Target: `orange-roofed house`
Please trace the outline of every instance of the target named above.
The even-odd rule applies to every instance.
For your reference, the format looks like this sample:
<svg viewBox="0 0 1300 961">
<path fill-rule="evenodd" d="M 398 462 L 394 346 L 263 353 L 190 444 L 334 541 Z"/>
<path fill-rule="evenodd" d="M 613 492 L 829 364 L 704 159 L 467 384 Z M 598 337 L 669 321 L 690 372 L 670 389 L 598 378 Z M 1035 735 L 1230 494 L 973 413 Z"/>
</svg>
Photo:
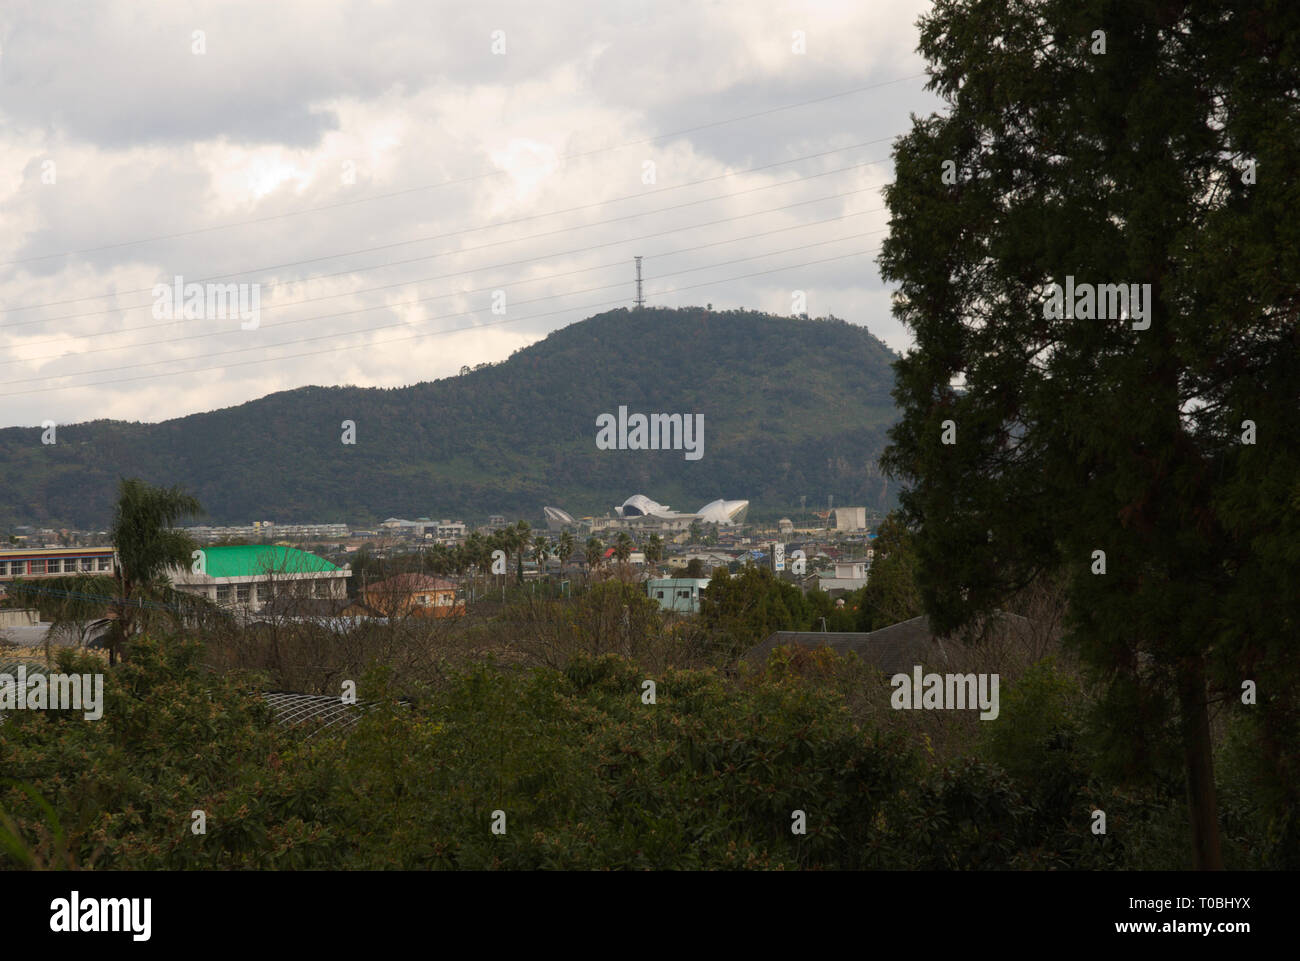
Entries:
<svg viewBox="0 0 1300 961">
<path fill-rule="evenodd" d="M 423 574 L 409 573 L 394 576 L 366 586 L 364 593 L 365 605 L 385 617 L 422 616 L 442 617 L 457 616 L 465 613 L 465 600 L 457 598 L 457 588 L 453 582 Z"/>
</svg>

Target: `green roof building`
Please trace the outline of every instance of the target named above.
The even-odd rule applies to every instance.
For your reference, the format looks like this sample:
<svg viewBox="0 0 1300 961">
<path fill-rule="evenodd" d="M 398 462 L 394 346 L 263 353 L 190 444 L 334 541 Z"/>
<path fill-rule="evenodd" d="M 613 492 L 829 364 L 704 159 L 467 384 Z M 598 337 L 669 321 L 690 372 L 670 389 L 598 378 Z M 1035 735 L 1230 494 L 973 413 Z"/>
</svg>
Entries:
<svg viewBox="0 0 1300 961">
<path fill-rule="evenodd" d="M 173 585 L 176 589 L 202 596 L 220 605 L 258 612 L 276 596 L 336 600 L 347 597 L 347 580 L 351 573 L 350 567 L 339 567 L 314 554 L 283 545 L 206 546 L 191 567 L 171 571 Z"/>
</svg>

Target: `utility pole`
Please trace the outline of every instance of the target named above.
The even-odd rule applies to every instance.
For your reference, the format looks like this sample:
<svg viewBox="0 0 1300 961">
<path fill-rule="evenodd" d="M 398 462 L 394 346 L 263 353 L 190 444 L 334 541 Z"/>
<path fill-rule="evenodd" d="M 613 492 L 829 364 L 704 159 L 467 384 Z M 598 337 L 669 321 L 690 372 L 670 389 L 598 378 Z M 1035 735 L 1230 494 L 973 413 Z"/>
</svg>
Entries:
<svg viewBox="0 0 1300 961">
<path fill-rule="evenodd" d="M 642 255 L 635 256 L 636 272 L 636 291 L 635 306 L 638 311 L 644 307 L 644 299 L 642 289 Z"/>
</svg>

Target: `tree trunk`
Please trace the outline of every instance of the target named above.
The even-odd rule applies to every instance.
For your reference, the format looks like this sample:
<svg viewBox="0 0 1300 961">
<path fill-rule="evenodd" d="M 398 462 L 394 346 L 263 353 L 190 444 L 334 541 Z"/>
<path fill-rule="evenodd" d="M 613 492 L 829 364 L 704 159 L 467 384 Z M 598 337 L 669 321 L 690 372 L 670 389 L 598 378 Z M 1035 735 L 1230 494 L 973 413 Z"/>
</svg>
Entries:
<svg viewBox="0 0 1300 961">
<path fill-rule="evenodd" d="M 1179 697 L 1186 768 L 1189 816 L 1194 857 L 1194 867 L 1198 870 L 1223 870 L 1210 732 L 1203 663 L 1199 657 L 1185 659 L 1179 669 Z"/>
</svg>

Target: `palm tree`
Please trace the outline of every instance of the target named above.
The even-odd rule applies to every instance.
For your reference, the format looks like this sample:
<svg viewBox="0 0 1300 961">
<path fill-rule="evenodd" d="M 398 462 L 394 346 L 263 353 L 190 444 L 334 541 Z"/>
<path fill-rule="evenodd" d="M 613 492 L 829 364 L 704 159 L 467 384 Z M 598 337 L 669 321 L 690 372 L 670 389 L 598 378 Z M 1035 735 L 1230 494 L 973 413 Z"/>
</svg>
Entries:
<svg viewBox="0 0 1300 961">
<path fill-rule="evenodd" d="M 603 557 L 604 547 L 603 543 L 597 538 L 593 536 L 588 539 L 585 547 L 584 556 L 588 569 L 589 575 L 597 569 Z"/>
<path fill-rule="evenodd" d="M 155 488 L 135 478 L 122 480 L 110 534 L 117 556 L 117 594 L 111 607 L 116 616 L 109 640 L 110 665 L 115 664 L 143 617 L 145 596 L 171 595 L 167 573 L 168 567 L 188 565 L 196 546 L 194 541 L 175 526 L 181 518 L 203 513 L 200 502 L 179 487 Z"/>
<path fill-rule="evenodd" d="M 473 569 L 475 573 L 475 580 L 487 572 L 490 568 L 491 553 L 493 546 L 490 541 L 477 531 L 469 535 L 459 549 L 459 561 L 462 570 L 467 571 Z"/>
<path fill-rule="evenodd" d="M 544 535 L 538 534 L 535 538 L 533 544 L 533 558 L 538 565 L 539 570 L 539 574 L 545 574 L 547 569 L 545 567 L 547 558 L 552 554 L 552 546 L 548 538 Z"/>
<path fill-rule="evenodd" d="M 491 547 L 485 537 L 480 532 L 476 531 L 469 535 L 462 546 L 465 556 L 467 567 L 482 568 L 490 556 Z"/>
<path fill-rule="evenodd" d="M 560 560 L 562 566 L 567 563 L 568 559 L 576 551 L 576 544 L 571 532 L 565 530 L 560 536 L 556 553 Z"/>
<path fill-rule="evenodd" d="M 616 537 L 614 546 L 615 556 L 621 564 L 626 564 L 632 551 L 633 543 L 629 535 L 625 531 L 620 531 Z"/>
<path fill-rule="evenodd" d="M 663 542 L 658 534 L 651 534 L 649 537 L 645 546 L 645 556 L 648 564 L 657 564 L 662 560 L 663 554 Z"/>
<path fill-rule="evenodd" d="M 501 550 L 506 552 L 508 557 L 512 548 L 512 538 L 506 529 L 491 531 L 484 540 L 484 545 L 489 554 L 494 551 Z"/>
<path fill-rule="evenodd" d="M 532 543 L 531 525 L 525 520 L 519 520 L 513 527 L 514 532 L 513 541 L 516 548 L 516 555 L 517 583 L 523 584 L 523 563 L 524 557 Z"/>
<path fill-rule="evenodd" d="M 434 545 L 430 552 L 431 569 L 440 576 L 446 576 L 457 571 L 456 550 L 444 544 L 439 543 Z"/>
</svg>

